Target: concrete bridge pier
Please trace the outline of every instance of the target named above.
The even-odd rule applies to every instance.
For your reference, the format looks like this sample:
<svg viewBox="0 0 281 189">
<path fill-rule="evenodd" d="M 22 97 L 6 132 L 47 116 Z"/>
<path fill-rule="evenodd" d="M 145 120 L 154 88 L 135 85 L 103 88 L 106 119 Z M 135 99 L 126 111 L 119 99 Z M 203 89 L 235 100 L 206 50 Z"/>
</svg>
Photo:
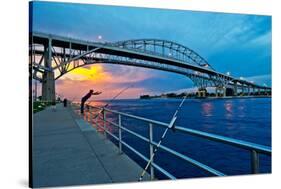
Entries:
<svg viewBox="0 0 281 189">
<path fill-rule="evenodd" d="M 267 90 L 265 88 L 263 91 L 264 95 L 267 95 Z"/>
<path fill-rule="evenodd" d="M 55 100 L 55 79 L 54 72 L 52 69 L 52 39 L 49 38 L 47 43 L 44 46 L 44 63 L 45 67 L 49 69 L 51 71 L 47 71 L 47 70 L 43 73 L 42 90 L 42 100 L 54 102 Z"/>
<path fill-rule="evenodd" d="M 238 92 L 237 86 L 237 82 L 235 82 L 234 85 L 234 96 L 237 96 Z"/>
<path fill-rule="evenodd" d="M 270 96 L 271 90 L 269 89 L 264 89 L 265 94 L 266 96 Z"/>
<path fill-rule="evenodd" d="M 199 95 L 196 95 L 200 98 L 205 98 L 206 96 L 207 90 L 204 88 L 200 88 L 200 90 L 199 88 L 197 94 Z"/>
<path fill-rule="evenodd" d="M 216 97 L 221 97 L 219 96 L 225 97 L 226 95 L 226 87 L 216 87 L 215 89 Z"/>
<path fill-rule="evenodd" d="M 46 72 L 43 74 L 42 91 L 42 100 L 45 101 L 49 101 L 54 102 L 55 100 L 55 84 L 54 73 L 52 72 Z"/>
<path fill-rule="evenodd" d="M 241 90 L 241 96 L 245 96 L 245 90 L 243 84 L 241 88 L 242 92 Z"/>
</svg>

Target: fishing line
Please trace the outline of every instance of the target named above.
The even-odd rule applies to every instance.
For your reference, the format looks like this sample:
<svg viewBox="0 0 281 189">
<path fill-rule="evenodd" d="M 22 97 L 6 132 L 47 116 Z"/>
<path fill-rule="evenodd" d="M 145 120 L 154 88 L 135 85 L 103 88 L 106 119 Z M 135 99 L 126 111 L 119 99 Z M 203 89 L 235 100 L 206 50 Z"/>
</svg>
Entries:
<svg viewBox="0 0 281 189">
<path fill-rule="evenodd" d="M 180 104 L 177 108 L 177 109 L 174 114 L 168 126 L 163 133 L 161 137 L 161 138 L 156 146 L 150 159 L 145 167 L 145 168 L 142 172 L 140 177 L 139 177 L 138 181 L 142 181 L 143 178 L 148 168 L 152 162 L 152 161 L 162 142 L 165 137 L 168 130 L 171 129 L 174 131 L 175 131 L 175 122 L 177 118 L 177 115 L 185 100 L 187 96 L 187 93 L 182 100 Z"/>
<path fill-rule="evenodd" d="M 105 108 L 114 100 L 124 92 L 130 88 L 134 86 L 134 84 L 132 84 L 127 87 L 123 89 L 114 96 L 108 103 L 104 105 L 101 109 L 93 119 L 95 119 L 99 114 L 103 112 L 104 108 Z M 91 101 L 88 103 L 89 104 Z"/>
</svg>

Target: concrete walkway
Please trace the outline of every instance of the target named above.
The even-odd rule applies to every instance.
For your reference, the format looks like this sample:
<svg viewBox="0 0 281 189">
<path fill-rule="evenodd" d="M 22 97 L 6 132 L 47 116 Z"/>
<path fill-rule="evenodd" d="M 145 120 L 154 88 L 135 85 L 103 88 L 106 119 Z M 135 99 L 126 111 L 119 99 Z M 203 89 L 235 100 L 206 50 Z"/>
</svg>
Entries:
<svg viewBox="0 0 281 189">
<path fill-rule="evenodd" d="M 142 170 L 142 168 L 124 154 L 118 154 L 118 148 L 112 143 L 106 139 L 80 117 L 73 112 L 70 108 L 65 108 L 59 103 L 55 112 L 48 108 L 41 112 L 35 113 L 33 120 L 33 175 L 34 187 L 62 186 L 71 185 L 98 184 L 104 183 L 127 182 L 136 182 Z M 147 174 L 146 180 L 149 178 Z"/>
</svg>

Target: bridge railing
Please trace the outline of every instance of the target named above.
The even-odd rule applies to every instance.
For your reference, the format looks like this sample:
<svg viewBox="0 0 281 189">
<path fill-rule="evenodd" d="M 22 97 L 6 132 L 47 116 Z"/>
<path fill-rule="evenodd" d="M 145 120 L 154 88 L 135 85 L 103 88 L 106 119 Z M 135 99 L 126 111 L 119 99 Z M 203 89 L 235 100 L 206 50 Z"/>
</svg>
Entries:
<svg viewBox="0 0 281 189">
<path fill-rule="evenodd" d="M 169 59 L 181 61 L 187 63 L 191 63 L 197 66 L 199 66 L 193 62 L 195 61 L 190 60 L 192 59 L 186 55 L 187 56 L 180 56 L 180 54 L 175 54 L 177 55 L 166 53 L 166 54 L 163 52 L 159 52 L 155 50 L 145 49 L 139 48 L 135 48 L 128 46 L 124 46 L 126 47 L 122 47 L 122 48 L 137 52 L 145 53 L 155 56 L 163 57 Z M 118 45 L 117 45 L 113 43 L 114 44 L 107 44 L 107 45 L 115 47 L 118 47 Z"/>
<path fill-rule="evenodd" d="M 138 116 L 133 115 L 118 111 L 92 106 L 88 106 L 88 109 L 85 114 L 85 119 L 103 131 L 104 135 L 109 135 L 118 141 L 119 152 L 122 153 L 122 147 L 125 146 L 126 147 L 146 162 L 148 162 L 152 157 L 154 147 L 157 145 L 157 142 L 153 140 L 153 128 L 158 127 L 167 128 L 170 124 Z M 175 131 L 185 134 L 194 136 L 225 144 L 236 147 L 240 149 L 248 150 L 251 156 L 251 173 L 255 174 L 259 173 L 259 168 L 260 164 L 259 159 L 259 154 L 263 154 L 269 156 L 272 154 L 271 147 L 257 144 L 241 140 L 231 138 L 187 128 L 175 125 Z M 227 175 L 205 164 L 198 161 L 164 145 L 160 145 L 159 148 L 164 151 L 176 157 L 189 163 L 198 168 L 215 176 L 225 176 Z M 149 144 L 149 157 L 147 157 L 143 154 L 127 143 L 122 140 L 122 131 L 128 133 Z M 146 123 L 148 128 L 149 132 L 148 138 L 137 133 L 127 128 L 122 125 L 122 121 L 124 117 L 131 118 L 135 120 L 141 121 Z M 176 177 L 163 168 L 158 165 L 152 160 L 150 167 L 150 175 L 151 179 L 154 179 L 154 168 L 170 179 L 176 179 Z M 118 118 L 118 124 L 106 118 L 107 113 L 115 114 Z M 107 124 L 112 125 L 118 129 L 118 133 L 117 135 L 112 132 L 107 128 Z M 72 105 L 75 107 L 79 107 L 79 102 Z"/>
</svg>

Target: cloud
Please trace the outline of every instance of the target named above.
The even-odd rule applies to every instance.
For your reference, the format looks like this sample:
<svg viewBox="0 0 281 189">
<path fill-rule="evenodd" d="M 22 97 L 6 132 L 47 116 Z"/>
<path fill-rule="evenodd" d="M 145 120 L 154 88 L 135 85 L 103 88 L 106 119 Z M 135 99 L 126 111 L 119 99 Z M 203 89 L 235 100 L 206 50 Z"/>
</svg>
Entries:
<svg viewBox="0 0 281 189">
<path fill-rule="evenodd" d="M 66 97 L 71 99 L 75 98 L 76 100 L 79 99 L 89 91 L 89 89 L 93 89 L 98 91 L 102 91 L 104 93 L 94 98 L 99 99 L 108 99 L 119 92 L 124 88 L 134 83 L 150 78 L 152 76 L 145 70 L 139 69 L 132 67 L 116 66 L 107 66 L 99 64 L 92 65 L 85 68 L 83 67 L 75 69 L 56 81 L 56 87 L 57 93 L 61 94 Z M 142 93 L 146 93 L 147 92 L 145 88 L 141 86 L 133 86 L 127 91 L 118 98 L 122 98 L 137 97 Z"/>
<path fill-rule="evenodd" d="M 270 74 L 267 74 L 263 75 L 257 75 L 249 77 L 244 78 L 249 81 L 253 81 L 255 83 L 262 85 L 271 86 L 271 84 L 272 78 Z"/>
<path fill-rule="evenodd" d="M 33 27 L 34 30 L 69 37 L 91 41 L 98 41 L 98 36 L 102 35 L 103 40 L 112 42 L 122 40 L 145 38 L 154 38 L 174 41 L 184 45 L 195 51 L 203 57 L 218 71 L 224 73 L 230 71 L 235 77 L 244 76 L 271 74 L 271 17 L 267 16 L 217 13 L 211 12 L 189 11 L 125 7 L 117 6 L 106 6 L 83 4 L 56 3 L 46 2 L 35 2 Z M 146 92 L 163 92 L 182 89 L 192 86 L 186 82 L 186 78 L 158 71 L 127 66 L 113 65 L 104 65 L 100 66 L 96 65 L 95 67 L 90 66 L 75 70 L 65 75 L 57 81 L 57 91 L 67 91 L 67 94 L 74 93 L 81 96 L 88 91 L 91 87 L 107 91 L 99 97 L 109 97 L 104 94 L 112 93 L 132 83 L 136 83 L 133 96 L 138 96 L 137 93 Z"/>
<path fill-rule="evenodd" d="M 232 46 L 236 46 L 240 48 L 249 48 L 257 46 L 257 45 L 262 46 L 268 45 L 271 41 L 271 18 L 267 16 L 255 16 L 243 15 L 240 19 L 236 19 L 235 14 L 228 22 L 224 22 L 225 27 L 222 25 L 217 28 L 225 32 L 214 42 L 213 47 L 217 49 L 217 50 L 226 48 Z"/>
</svg>

